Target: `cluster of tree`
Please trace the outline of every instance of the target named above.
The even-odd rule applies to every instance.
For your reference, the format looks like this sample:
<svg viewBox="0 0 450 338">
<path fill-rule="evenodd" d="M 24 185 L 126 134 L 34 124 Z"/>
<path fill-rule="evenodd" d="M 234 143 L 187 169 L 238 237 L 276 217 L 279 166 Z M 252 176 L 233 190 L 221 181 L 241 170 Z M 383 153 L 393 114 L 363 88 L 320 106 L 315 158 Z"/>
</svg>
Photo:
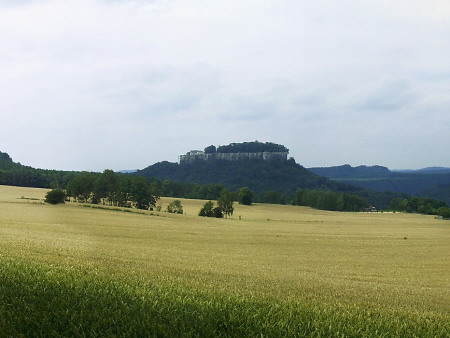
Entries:
<svg viewBox="0 0 450 338">
<path fill-rule="evenodd" d="M 443 201 L 438 201 L 433 199 L 425 198 L 411 196 L 405 199 L 397 198 L 392 199 L 389 209 L 395 211 L 403 211 L 411 213 L 419 213 L 433 215 L 437 215 L 441 216 L 445 218 L 450 218 L 450 209 L 447 204 Z"/>
<path fill-rule="evenodd" d="M 255 202 L 261 203 L 274 204 L 282 204 L 280 205 L 289 204 L 293 197 L 291 194 L 284 194 L 277 191 L 267 191 L 260 194 L 256 194 L 255 197 Z"/>
<path fill-rule="evenodd" d="M 133 206 L 139 209 L 148 209 L 154 207 L 159 197 L 157 186 L 149 185 L 143 177 L 116 174 L 111 170 L 106 170 L 101 174 L 82 172 L 77 174 L 66 186 L 66 193 L 69 198 L 71 197 L 80 202 L 89 202 L 95 204 L 101 203 L 123 207 L 129 207 Z"/>
<path fill-rule="evenodd" d="M 173 200 L 167 207 L 167 212 L 172 213 L 179 214 L 183 214 L 183 208 L 180 200 Z"/>
<path fill-rule="evenodd" d="M 298 189 L 291 203 L 295 205 L 307 206 L 318 209 L 336 211 L 359 211 L 368 206 L 367 201 L 355 195 L 336 193 L 331 191 Z"/>
<path fill-rule="evenodd" d="M 223 212 L 219 206 L 215 207 L 214 206 L 214 202 L 210 201 L 207 201 L 201 209 L 198 214 L 200 216 L 206 217 L 210 217 L 223 218 Z"/>
<path fill-rule="evenodd" d="M 218 184 L 204 184 L 186 183 L 182 183 L 170 180 L 159 180 L 152 178 L 147 178 L 148 182 L 155 186 L 160 193 L 161 196 L 182 198 L 199 199 L 217 200 L 219 198 L 221 191 L 225 189 L 224 185 Z"/>
<path fill-rule="evenodd" d="M 234 197 L 232 193 L 224 189 L 221 193 L 217 201 L 217 207 L 214 207 L 214 203 L 211 201 L 206 202 L 202 208 L 199 212 L 198 216 L 222 218 L 233 214 L 234 210 L 233 204 L 234 202 Z"/>
<path fill-rule="evenodd" d="M 218 152 L 219 153 L 237 153 L 242 152 L 246 153 L 263 152 L 289 152 L 288 148 L 282 145 L 269 142 L 264 143 L 262 142 L 256 141 L 254 142 L 232 143 L 228 145 L 223 146 L 219 146 L 215 152 L 215 146 L 210 146 L 204 149 L 206 153 Z"/>
</svg>

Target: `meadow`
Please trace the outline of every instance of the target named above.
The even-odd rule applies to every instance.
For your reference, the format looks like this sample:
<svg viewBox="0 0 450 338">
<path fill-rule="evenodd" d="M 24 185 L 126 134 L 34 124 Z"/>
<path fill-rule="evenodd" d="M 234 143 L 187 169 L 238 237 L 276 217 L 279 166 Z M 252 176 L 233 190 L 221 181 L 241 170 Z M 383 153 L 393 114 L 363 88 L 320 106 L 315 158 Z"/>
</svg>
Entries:
<svg viewBox="0 0 450 338">
<path fill-rule="evenodd" d="M 416 336 L 445 337 L 450 335 L 450 222 L 423 215 L 399 213 L 352 213 L 321 211 L 305 207 L 257 204 L 250 206 L 235 205 L 234 215 L 227 219 L 213 219 L 196 216 L 205 201 L 181 200 L 185 215 L 115 208 L 91 207 L 76 203 L 49 205 L 43 203 L 45 189 L 0 186 L 0 336 L 243 336 Z M 158 203 L 163 209 L 174 199 L 162 198 Z"/>
</svg>

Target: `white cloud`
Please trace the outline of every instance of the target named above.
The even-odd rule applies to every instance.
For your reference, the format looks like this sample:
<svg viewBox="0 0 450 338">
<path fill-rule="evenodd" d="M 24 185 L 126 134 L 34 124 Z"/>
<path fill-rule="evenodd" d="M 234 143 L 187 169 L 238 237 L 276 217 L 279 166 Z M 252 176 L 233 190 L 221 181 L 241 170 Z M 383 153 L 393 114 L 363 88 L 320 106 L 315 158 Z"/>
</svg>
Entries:
<svg viewBox="0 0 450 338">
<path fill-rule="evenodd" d="M 313 1 L 101 1 L 45 1 L 0 1 L 0 150 L 9 152 L 13 158 L 30 165 L 51 168 L 100 170 L 105 169 L 141 168 L 160 160 L 176 160 L 179 153 L 213 144 L 253 140 L 281 142 L 287 146 L 297 161 L 307 166 L 350 164 L 380 164 L 392 167 L 422 167 L 430 165 L 450 165 L 440 154 L 449 148 L 450 66 L 447 59 L 450 52 L 450 6 L 448 1 Z M 414 142 L 414 156 L 404 150 Z M 368 147 L 373 157 L 367 157 Z M 429 148 L 441 148 L 432 153 Z"/>
</svg>

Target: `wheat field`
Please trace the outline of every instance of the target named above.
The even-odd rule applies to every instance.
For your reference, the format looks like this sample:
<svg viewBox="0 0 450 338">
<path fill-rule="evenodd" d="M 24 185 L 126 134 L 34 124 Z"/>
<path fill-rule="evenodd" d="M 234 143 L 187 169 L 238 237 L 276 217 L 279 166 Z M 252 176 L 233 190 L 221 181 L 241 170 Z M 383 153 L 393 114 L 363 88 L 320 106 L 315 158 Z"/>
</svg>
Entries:
<svg viewBox="0 0 450 338">
<path fill-rule="evenodd" d="M 448 336 L 450 317 L 450 222 L 429 216 L 399 213 L 344 213 L 314 210 L 306 207 L 257 204 L 250 206 L 235 205 L 234 215 L 226 219 L 213 219 L 196 216 L 205 201 L 181 199 L 185 214 L 177 215 L 164 212 L 131 210 L 69 203 L 54 206 L 42 203 L 46 189 L 0 186 L 0 335 L 41 335 L 49 332 L 53 335 L 82 335 L 240 336 Z M 163 211 L 174 198 L 163 198 L 157 202 Z"/>
</svg>

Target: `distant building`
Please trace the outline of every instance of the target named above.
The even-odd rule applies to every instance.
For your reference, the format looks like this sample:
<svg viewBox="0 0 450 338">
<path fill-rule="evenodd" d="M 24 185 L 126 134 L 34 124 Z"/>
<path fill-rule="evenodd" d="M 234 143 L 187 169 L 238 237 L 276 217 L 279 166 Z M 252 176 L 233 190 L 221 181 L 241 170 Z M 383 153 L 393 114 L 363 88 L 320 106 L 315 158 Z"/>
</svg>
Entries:
<svg viewBox="0 0 450 338">
<path fill-rule="evenodd" d="M 374 206 L 370 206 L 366 208 L 363 210 L 366 212 L 378 212 L 377 208 Z"/>
<path fill-rule="evenodd" d="M 214 153 L 205 153 L 204 151 L 196 150 L 192 150 L 183 155 L 179 155 L 179 164 L 189 164 L 198 161 L 206 161 L 219 160 L 236 161 L 252 159 L 260 160 L 275 161 L 287 161 L 288 156 L 288 152 L 254 152 L 222 153 L 218 152 Z"/>
</svg>

